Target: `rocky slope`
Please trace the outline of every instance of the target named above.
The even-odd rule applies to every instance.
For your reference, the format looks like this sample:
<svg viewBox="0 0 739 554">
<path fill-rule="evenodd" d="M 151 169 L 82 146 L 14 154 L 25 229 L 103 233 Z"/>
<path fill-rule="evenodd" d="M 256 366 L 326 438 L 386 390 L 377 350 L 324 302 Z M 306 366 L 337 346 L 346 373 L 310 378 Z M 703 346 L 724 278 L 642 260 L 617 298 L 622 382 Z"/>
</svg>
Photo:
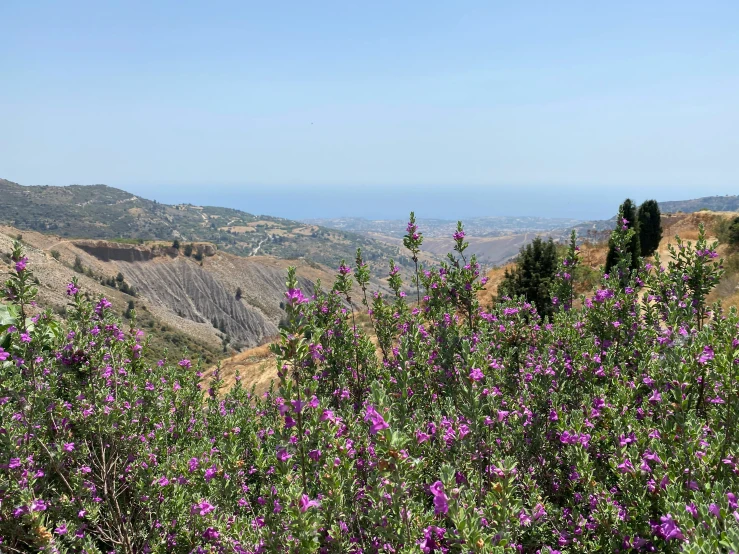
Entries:
<svg viewBox="0 0 739 554">
<path fill-rule="evenodd" d="M 198 245 L 203 255 L 201 260 L 189 257 L 167 244 L 156 243 L 141 245 L 125 244 L 107 241 L 73 240 L 0 226 L 0 251 L 6 264 L 13 240 L 21 235 L 30 260 L 30 265 L 39 281 L 39 304 L 63 314 L 67 303 L 65 292 L 67 283 L 76 275 L 84 289 L 94 295 L 106 295 L 122 313 L 132 301 L 139 316 L 147 315 L 151 328 L 164 326 L 182 341 L 184 336 L 212 359 L 223 349 L 224 339 L 228 338 L 230 351 L 261 344 L 278 334 L 278 323 L 284 314 L 281 305 L 284 295 L 287 264 L 296 265 L 301 285 L 309 294 L 313 289 L 315 280 L 321 278 L 328 283 L 333 278 L 326 270 L 303 261 L 287 261 L 264 256 L 245 258 L 219 251 L 212 245 Z M 135 291 L 135 297 L 125 293 L 104 283 L 115 281 L 116 276 Z"/>
</svg>

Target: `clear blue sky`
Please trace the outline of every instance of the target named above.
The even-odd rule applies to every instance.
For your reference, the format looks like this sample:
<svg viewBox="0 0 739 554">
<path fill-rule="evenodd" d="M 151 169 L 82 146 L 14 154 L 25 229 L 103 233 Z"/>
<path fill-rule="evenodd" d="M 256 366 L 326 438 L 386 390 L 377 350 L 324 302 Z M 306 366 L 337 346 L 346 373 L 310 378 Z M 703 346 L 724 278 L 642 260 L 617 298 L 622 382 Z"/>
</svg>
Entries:
<svg viewBox="0 0 739 554">
<path fill-rule="evenodd" d="M 339 215 L 393 216 L 389 202 L 357 202 L 357 186 L 377 187 L 377 194 L 426 186 L 439 200 L 426 215 L 441 215 L 451 186 L 478 187 L 491 203 L 461 206 L 451 216 L 494 214 L 518 210 L 519 214 L 587 216 L 602 199 L 654 196 L 669 199 L 739 192 L 739 1 L 497 2 L 349 2 L 141 1 L 107 2 L 6 0 L 0 3 L 0 176 L 25 184 L 105 183 L 164 200 L 203 201 L 288 216 Z M 559 191 L 584 191 L 580 208 L 565 199 L 554 214 Z M 316 187 L 334 203 L 312 205 Z"/>
</svg>

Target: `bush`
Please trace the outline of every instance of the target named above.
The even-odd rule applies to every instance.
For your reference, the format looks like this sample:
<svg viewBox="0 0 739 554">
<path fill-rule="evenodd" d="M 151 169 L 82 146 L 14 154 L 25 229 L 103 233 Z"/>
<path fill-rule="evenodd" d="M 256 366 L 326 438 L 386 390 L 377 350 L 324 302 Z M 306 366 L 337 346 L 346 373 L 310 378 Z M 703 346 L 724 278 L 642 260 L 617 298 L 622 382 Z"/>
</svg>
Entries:
<svg viewBox="0 0 739 554">
<path fill-rule="evenodd" d="M 75 262 L 74 260 L 73 270 L 78 273 L 84 273 L 85 270 L 82 264 L 81 259 L 78 255 L 76 256 L 75 257 Z"/>
<path fill-rule="evenodd" d="M 51 249 L 50 254 L 56 261 L 60 260 L 60 252 L 57 250 L 52 250 Z"/>
<path fill-rule="evenodd" d="M 739 245 L 739 217 L 734 218 L 728 228 L 727 238 L 730 245 L 735 246 Z"/>
<path fill-rule="evenodd" d="M 299 288 L 294 269 L 289 269 L 283 327 L 273 349 L 280 383 L 264 397 L 251 395 L 238 381 L 226 392 L 218 370 L 205 381 L 201 369 L 188 359 L 145 363 L 145 337 L 118 322 L 104 297 L 88 303 L 75 282 L 70 283 L 68 319 L 63 326 L 47 312 L 30 319 L 25 314 L 36 293 L 19 244 L 12 253 L 15 269 L 7 285 L 9 305 L 0 312 L 0 548 L 9 552 L 195 552 L 278 553 L 409 552 L 451 553 L 724 552 L 739 550 L 738 471 L 739 315 L 706 305 L 705 297 L 721 275 L 714 248 L 702 235 L 695 246 L 680 243 L 662 272 L 646 264 L 624 282 L 603 276 L 597 290 L 569 309 L 554 308 L 548 325 L 528 301 L 507 301 L 483 310 L 475 296 L 481 285 L 476 257 L 466 257 L 463 235 L 455 237 L 455 253 L 438 268 L 418 268 L 421 305 L 406 304 L 398 268 L 391 262 L 389 297 L 368 295 L 369 269 L 358 252 L 354 269 L 342 264 L 333 288 L 307 299 Z M 578 260 L 572 243 L 552 288 L 564 300 L 574 285 L 564 275 Z M 372 337 L 355 328 L 350 295 L 360 299 L 374 330 Z M 629 233 L 617 229 L 612 240 L 618 249 L 628 245 Z M 626 259 L 616 269 L 626 274 Z"/>
<path fill-rule="evenodd" d="M 620 259 L 627 258 L 631 261 L 627 265 L 627 271 L 631 271 L 637 269 L 639 265 L 641 257 L 641 252 L 639 222 L 636 206 L 631 199 L 626 199 L 619 209 L 616 226 L 616 232 L 623 230 L 631 230 L 628 240 L 620 249 L 611 238 L 609 242 L 609 249 L 607 255 L 605 269 L 606 273 L 610 273 L 619 263 Z M 628 277 L 625 273 L 621 277 Z"/>
<path fill-rule="evenodd" d="M 515 267 L 511 270 L 506 270 L 504 279 L 499 288 L 499 295 L 514 298 L 521 297 L 533 304 L 542 315 L 550 316 L 553 308 L 551 296 L 551 287 L 558 268 L 556 247 L 551 238 L 546 242 L 540 237 L 536 237 L 532 242 L 521 248 Z"/>
</svg>

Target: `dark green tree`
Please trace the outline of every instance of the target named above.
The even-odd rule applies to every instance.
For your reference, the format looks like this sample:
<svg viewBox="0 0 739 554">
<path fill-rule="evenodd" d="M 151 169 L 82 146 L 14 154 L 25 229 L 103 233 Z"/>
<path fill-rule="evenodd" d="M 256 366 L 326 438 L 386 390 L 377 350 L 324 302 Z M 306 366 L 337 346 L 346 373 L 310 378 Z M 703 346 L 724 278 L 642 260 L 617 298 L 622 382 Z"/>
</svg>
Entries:
<svg viewBox="0 0 739 554">
<path fill-rule="evenodd" d="M 537 236 L 532 242 L 521 248 L 515 268 L 511 270 L 506 270 L 504 278 L 498 289 L 499 296 L 522 297 L 535 305 L 540 315 L 545 316 L 552 316 L 553 306 L 551 296 L 551 287 L 558 268 L 556 247 L 551 238 L 546 241 Z"/>
<path fill-rule="evenodd" d="M 639 239 L 641 250 L 641 255 L 645 257 L 653 255 L 658 249 L 663 233 L 661 222 L 661 213 L 658 204 L 656 200 L 647 200 L 639 206 L 637 215 L 638 225 Z"/>
<path fill-rule="evenodd" d="M 172 244 L 172 247 L 177 250 L 179 250 L 181 245 L 178 239 L 175 239 Z"/>
<path fill-rule="evenodd" d="M 241 300 L 242 296 L 242 289 L 239 287 L 237 287 L 235 295 L 236 300 L 239 301 Z"/>
<path fill-rule="evenodd" d="M 728 242 L 733 246 L 739 245 L 739 217 L 735 217 L 731 223 L 728 228 Z"/>
<path fill-rule="evenodd" d="M 617 223 L 618 229 L 624 226 L 635 231 L 628 245 L 628 251 L 631 255 L 631 260 L 630 267 L 632 270 L 639 267 L 641 254 L 641 247 L 639 239 L 639 225 L 636 206 L 632 200 L 627 198 L 620 207 L 619 212 L 619 217 Z M 609 249 L 607 254 L 605 270 L 608 274 L 617 264 L 620 257 L 620 253 L 616 249 L 615 245 L 612 240 L 609 243 Z"/>
</svg>

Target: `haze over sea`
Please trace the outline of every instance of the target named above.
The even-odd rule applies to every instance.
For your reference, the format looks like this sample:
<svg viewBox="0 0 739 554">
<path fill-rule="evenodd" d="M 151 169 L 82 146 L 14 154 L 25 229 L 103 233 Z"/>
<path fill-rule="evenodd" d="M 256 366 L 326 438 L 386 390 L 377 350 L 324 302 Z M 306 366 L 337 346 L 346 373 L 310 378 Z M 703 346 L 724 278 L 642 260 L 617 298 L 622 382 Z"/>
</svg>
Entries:
<svg viewBox="0 0 739 554">
<path fill-rule="evenodd" d="M 618 187 L 557 185 L 479 186 L 344 186 L 309 186 L 211 185 L 157 186 L 116 184 L 122 188 L 135 194 L 169 204 L 185 203 L 231 207 L 255 214 L 264 214 L 293 219 L 349 217 L 361 217 L 369 219 L 404 219 L 414 209 L 418 217 L 452 220 L 486 216 L 530 216 L 589 220 L 610 218 L 614 209 L 627 195 L 639 202 L 652 197 L 662 201 L 736 193 L 736 187 L 716 185 L 710 186 L 632 186 Z"/>
</svg>

